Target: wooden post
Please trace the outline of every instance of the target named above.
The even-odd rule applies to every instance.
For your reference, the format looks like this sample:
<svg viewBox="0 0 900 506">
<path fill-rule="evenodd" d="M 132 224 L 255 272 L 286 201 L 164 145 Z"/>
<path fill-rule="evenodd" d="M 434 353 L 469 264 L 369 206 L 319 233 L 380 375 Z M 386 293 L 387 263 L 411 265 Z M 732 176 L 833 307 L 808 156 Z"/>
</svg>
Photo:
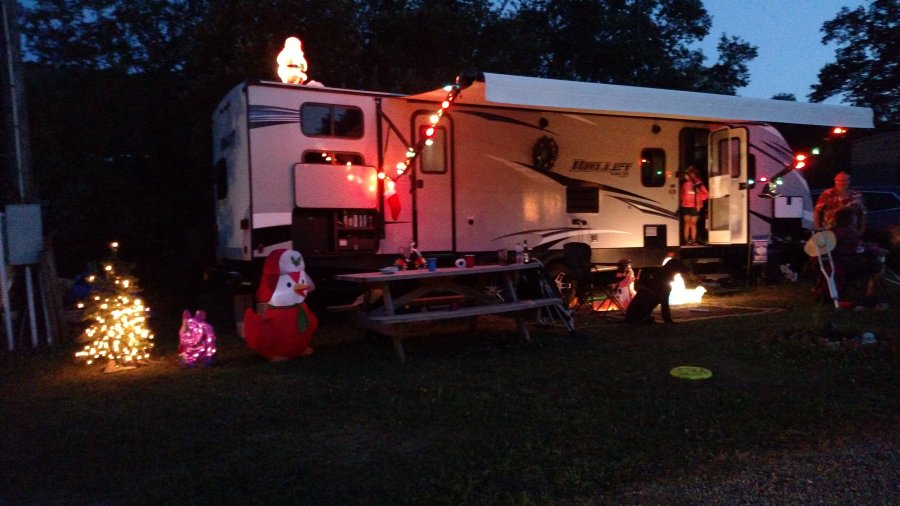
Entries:
<svg viewBox="0 0 900 506">
<path fill-rule="evenodd" d="M 51 239 L 45 237 L 44 242 L 46 248 L 41 252 L 40 259 L 40 270 L 42 278 L 45 280 L 45 290 L 43 294 L 46 299 L 46 304 L 49 310 L 48 325 L 48 336 L 54 336 L 61 338 L 68 336 L 68 325 L 64 315 L 64 308 L 63 295 L 61 292 L 56 269 L 52 243 Z"/>
</svg>

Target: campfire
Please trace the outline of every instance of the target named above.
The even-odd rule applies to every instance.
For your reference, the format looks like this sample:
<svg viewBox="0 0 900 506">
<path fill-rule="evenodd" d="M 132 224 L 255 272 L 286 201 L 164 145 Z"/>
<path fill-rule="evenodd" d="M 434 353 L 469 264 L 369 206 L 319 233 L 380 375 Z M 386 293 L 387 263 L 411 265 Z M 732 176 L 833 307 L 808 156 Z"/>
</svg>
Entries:
<svg viewBox="0 0 900 506">
<path fill-rule="evenodd" d="M 706 289 L 702 286 L 698 286 L 693 289 L 687 289 L 683 277 L 678 273 L 671 284 L 672 288 L 669 298 L 670 306 L 694 303 L 700 303 L 704 294 L 706 293 Z"/>
</svg>

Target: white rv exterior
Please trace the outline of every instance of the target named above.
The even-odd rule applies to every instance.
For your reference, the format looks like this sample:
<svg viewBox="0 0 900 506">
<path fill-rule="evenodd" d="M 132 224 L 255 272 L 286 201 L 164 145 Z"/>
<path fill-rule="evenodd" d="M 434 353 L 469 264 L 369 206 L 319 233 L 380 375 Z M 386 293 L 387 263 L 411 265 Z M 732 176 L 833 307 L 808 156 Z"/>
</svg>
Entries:
<svg viewBox="0 0 900 506">
<path fill-rule="evenodd" d="M 217 220 L 220 257 L 234 261 L 250 261 L 282 246 L 302 251 L 310 268 L 338 272 L 386 266 L 414 241 L 421 252 L 453 258 L 471 252 L 494 261 L 498 250 L 526 241 L 534 254 L 548 262 L 559 261 L 563 243 L 577 240 L 591 244 L 595 261 L 613 262 L 627 256 L 637 265 L 656 265 L 666 252 L 681 249 L 678 211 L 681 170 L 692 164 L 701 170 L 711 192 L 706 223 L 708 248 L 735 252 L 734 256 L 748 262 L 751 244 L 767 241 L 783 224 L 811 227 L 812 203 L 805 180 L 797 171 L 784 171 L 793 163 L 793 152 L 776 129 L 762 121 L 872 128 L 872 113 L 867 109 L 485 74 L 484 79 L 464 88 L 437 126 L 436 144 L 423 149 L 405 174 L 399 176 L 395 169 L 447 94 L 441 90 L 410 96 L 263 82 L 238 85 L 223 99 L 213 116 L 214 158 L 217 174 Z M 375 177 L 380 169 L 395 182 L 400 212 L 385 200 L 385 184 Z M 534 152 L 555 143 L 559 151 L 551 166 L 540 167 Z M 762 180 L 779 178 L 777 198 L 761 198 Z"/>
</svg>

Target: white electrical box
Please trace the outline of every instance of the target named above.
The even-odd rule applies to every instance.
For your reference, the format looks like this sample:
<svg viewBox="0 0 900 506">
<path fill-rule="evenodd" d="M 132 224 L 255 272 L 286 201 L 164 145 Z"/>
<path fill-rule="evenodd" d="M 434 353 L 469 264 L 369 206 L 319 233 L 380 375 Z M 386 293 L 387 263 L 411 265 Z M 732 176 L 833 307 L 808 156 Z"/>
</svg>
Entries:
<svg viewBox="0 0 900 506">
<path fill-rule="evenodd" d="M 5 211 L 5 227 L 8 256 L 8 264 L 13 265 L 30 265 L 39 263 L 39 254 L 43 249 L 43 237 L 40 205 L 7 205 Z"/>
<path fill-rule="evenodd" d="M 774 218 L 802 218 L 803 214 L 803 197 L 797 196 L 776 196 L 774 204 Z"/>
</svg>

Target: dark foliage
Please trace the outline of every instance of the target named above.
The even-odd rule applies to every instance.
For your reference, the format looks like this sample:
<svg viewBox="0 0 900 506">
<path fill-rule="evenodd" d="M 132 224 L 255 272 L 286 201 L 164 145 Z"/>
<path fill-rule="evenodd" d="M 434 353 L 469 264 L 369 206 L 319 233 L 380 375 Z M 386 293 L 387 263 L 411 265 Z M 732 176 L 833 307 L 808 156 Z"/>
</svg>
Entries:
<svg viewBox="0 0 900 506">
<path fill-rule="evenodd" d="M 897 64 L 897 56 L 900 52 L 900 31 L 897 26 L 897 21 L 900 17 L 900 2 L 896 0 L 872 0 L 868 6 L 851 9 L 844 6 L 835 18 L 825 23 L 822 28 L 824 44 L 832 43 L 838 46 L 835 53 L 836 61 L 825 66 L 819 71 L 819 83 L 813 86 L 809 98 L 813 101 L 822 101 L 833 96 L 843 94 L 851 104 L 874 108 L 877 122 L 889 125 L 900 125 L 900 69 Z"/>
</svg>

